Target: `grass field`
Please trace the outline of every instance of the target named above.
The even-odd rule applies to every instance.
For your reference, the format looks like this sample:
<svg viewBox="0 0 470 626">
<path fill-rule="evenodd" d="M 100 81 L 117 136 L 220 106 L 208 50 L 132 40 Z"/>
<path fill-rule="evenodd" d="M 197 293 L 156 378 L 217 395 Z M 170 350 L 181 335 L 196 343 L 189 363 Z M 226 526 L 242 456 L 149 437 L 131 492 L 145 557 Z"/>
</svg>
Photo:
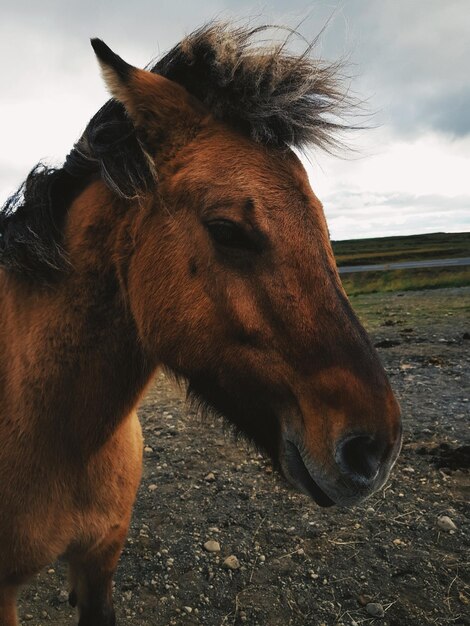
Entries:
<svg viewBox="0 0 470 626">
<path fill-rule="evenodd" d="M 470 232 L 463 233 L 437 233 L 421 235 L 403 236 L 351 240 L 333 241 L 333 246 L 338 266 L 346 266 L 416 260 L 423 260 L 445 258 L 470 257 Z"/>
<path fill-rule="evenodd" d="M 355 295 L 379 292 L 404 291 L 418 289 L 428 289 L 446 287 L 458 287 L 470 285 L 470 266 L 461 267 L 427 268 L 370 272 L 360 272 L 340 275 L 343 285 L 348 295 Z"/>
<path fill-rule="evenodd" d="M 470 257 L 470 233 L 437 233 L 433 234 L 337 241 L 332 243 L 338 266 L 349 266 L 392 262 L 446 258 Z M 340 275 L 348 295 L 356 295 L 377 292 L 403 291 L 417 289 L 426 289 L 444 287 L 457 287 L 470 285 L 470 266 L 460 266 L 456 267 L 428 268 L 353 273 Z"/>
</svg>

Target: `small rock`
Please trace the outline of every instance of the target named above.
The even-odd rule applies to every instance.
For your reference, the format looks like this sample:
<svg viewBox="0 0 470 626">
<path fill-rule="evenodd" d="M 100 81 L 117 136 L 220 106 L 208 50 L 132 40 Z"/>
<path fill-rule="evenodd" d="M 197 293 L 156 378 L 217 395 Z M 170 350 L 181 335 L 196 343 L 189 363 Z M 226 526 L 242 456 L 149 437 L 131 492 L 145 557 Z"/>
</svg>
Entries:
<svg viewBox="0 0 470 626">
<path fill-rule="evenodd" d="M 191 614 L 193 611 L 192 607 L 188 606 L 184 606 L 183 609 L 186 613 Z"/>
<path fill-rule="evenodd" d="M 437 518 L 437 525 L 439 529 L 448 532 L 457 530 L 457 527 L 450 517 L 446 516 L 447 515 L 443 515 Z"/>
<path fill-rule="evenodd" d="M 265 555 L 260 555 L 259 557 L 259 561 L 262 563 L 263 563 L 267 560 L 266 559 Z"/>
<path fill-rule="evenodd" d="M 214 473 L 213 472 L 209 472 L 204 478 L 204 480 L 208 482 L 212 482 L 216 480 L 216 477 Z"/>
<path fill-rule="evenodd" d="M 69 595 L 66 590 L 62 590 L 58 595 L 58 600 L 60 603 L 64 603 L 68 602 Z"/>
<path fill-rule="evenodd" d="M 156 490 L 157 489 L 157 485 L 155 484 L 150 484 L 148 488 L 148 490 L 152 492 Z"/>
<path fill-rule="evenodd" d="M 149 446 L 145 446 L 144 450 L 146 453 L 150 453 L 153 452 L 153 448 Z"/>
<path fill-rule="evenodd" d="M 366 610 L 371 616 L 380 618 L 384 616 L 385 613 L 383 607 L 380 603 L 368 603 L 366 606 Z"/>
<path fill-rule="evenodd" d="M 204 543 L 204 548 L 207 552 L 214 553 L 220 552 L 220 543 L 214 540 L 209 540 Z"/>
<path fill-rule="evenodd" d="M 385 339 L 383 340 L 378 342 L 374 344 L 376 346 L 374 347 L 383 348 L 389 348 L 394 347 L 400 345 L 401 342 L 396 340 L 391 340 Z"/>
<path fill-rule="evenodd" d="M 235 555 L 230 555 L 225 559 L 223 563 L 223 567 L 231 570 L 235 570 L 240 568 L 240 563 L 238 559 Z"/>
<path fill-rule="evenodd" d="M 24 616 L 26 621 L 29 621 L 33 619 L 33 615 L 31 614 L 27 614 Z"/>
</svg>

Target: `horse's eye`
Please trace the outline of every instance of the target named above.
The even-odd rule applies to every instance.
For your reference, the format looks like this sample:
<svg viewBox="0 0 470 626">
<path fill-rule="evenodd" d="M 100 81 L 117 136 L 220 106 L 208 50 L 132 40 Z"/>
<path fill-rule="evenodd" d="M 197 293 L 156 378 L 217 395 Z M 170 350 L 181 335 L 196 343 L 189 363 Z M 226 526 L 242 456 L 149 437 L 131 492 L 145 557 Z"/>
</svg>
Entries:
<svg viewBox="0 0 470 626">
<path fill-rule="evenodd" d="M 241 250 L 253 250 L 255 247 L 254 243 L 250 237 L 242 227 L 232 221 L 224 219 L 218 219 L 206 222 L 205 225 L 212 239 L 218 246 L 226 248 Z"/>
</svg>

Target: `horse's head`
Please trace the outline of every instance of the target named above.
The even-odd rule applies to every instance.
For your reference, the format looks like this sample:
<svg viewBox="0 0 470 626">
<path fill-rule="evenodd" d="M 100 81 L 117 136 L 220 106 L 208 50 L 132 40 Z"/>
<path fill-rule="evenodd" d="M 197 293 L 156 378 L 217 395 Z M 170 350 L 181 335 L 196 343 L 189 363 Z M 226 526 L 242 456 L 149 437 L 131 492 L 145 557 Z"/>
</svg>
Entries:
<svg viewBox="0 0 470 626">
<path fill-rule="evenodd" d="M 269 454 L 288 479 L 321 504 L 354 504 L 382 486 L 397 456 L 401 439 L 400 411 L 378 357 L 348 301 L 338 275 L 321 204 L 312 191 L 300 161 L 290 149 L 272 142 L 258 143 L 241 129 L 220 120 L 180 85 L 161 76 L 129 66 L 98 41 L 94 45 L 113 95 L 125 106 L 158 179 L 152 192 L 144 194 L 132 228 L 134 251 L 126 270 L 126 290 L 143 347 L 163 364 L 188 381 L 191 394 L 223 416 Z"/>
</svg>

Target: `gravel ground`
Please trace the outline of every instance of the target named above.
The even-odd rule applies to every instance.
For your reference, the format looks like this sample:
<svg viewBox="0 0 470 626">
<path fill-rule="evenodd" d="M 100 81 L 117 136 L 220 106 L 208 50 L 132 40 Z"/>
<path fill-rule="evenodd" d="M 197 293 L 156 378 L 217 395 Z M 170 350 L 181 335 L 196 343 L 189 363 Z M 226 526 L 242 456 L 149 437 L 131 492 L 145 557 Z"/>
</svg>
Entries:
<svg viewBox="0 0 470 626">
<path fill-rule="evenodd" d="M 263 457 L 225 436 L 220 423 L 203 423 L 185 407 L 184 394 L 159 375 L 140 410 L 146 442 L 144 477 L 136 505 L 131 531 L 116 578 L 115 601 L 119 623 L 132 625 L 277 626 L 327 626 L 364 624 L 398 626 L 470 624 L 469 418 L 470 398 L 470 288 L 358 296 L 352 302 L 376 343 L 403 408 L 405 436 L 402 454 L 386 489 L 355 509 L 320 509 L 301 495 L 291 492 Z M 68 605 L 64 565 L 55 563 L 22 592 L 19 605 L 22 620 L 35 625 L 73 625 L 77 619 Z"/>
</svg>

